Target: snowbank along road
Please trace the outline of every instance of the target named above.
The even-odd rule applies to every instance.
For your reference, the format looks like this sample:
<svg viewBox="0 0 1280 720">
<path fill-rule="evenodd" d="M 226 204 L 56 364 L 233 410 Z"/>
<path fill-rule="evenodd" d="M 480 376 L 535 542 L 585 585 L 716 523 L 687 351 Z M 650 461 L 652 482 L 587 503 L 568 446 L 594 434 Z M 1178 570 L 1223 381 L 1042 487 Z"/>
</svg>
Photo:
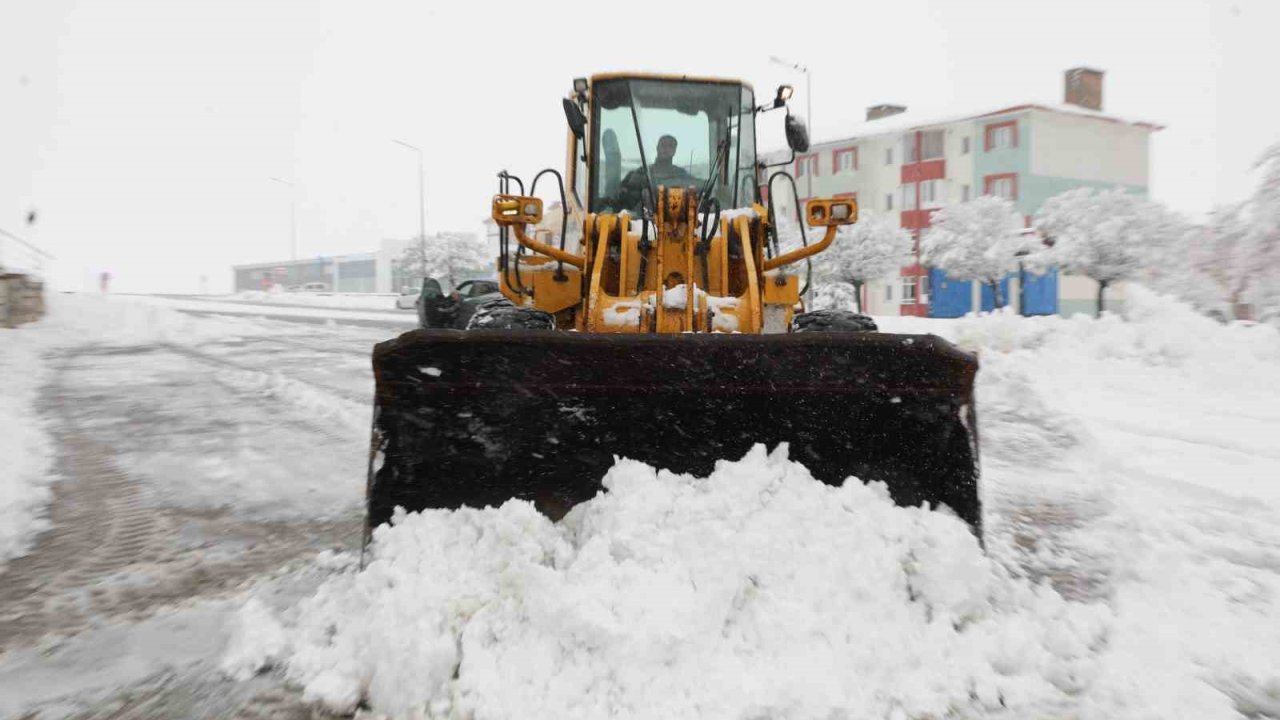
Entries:
<svg viewBox="0 0 1280 720">
<path fill-rule="evenodd" d="M 885 717 L 1280 718 L 1280 339 L 1273 327 L 1215 324 L 1161 298 L 1134 291 L 1128 318 L 879 319 L 886 331 L 935 332 L 982 354 L 978 395 L 987 532 L 986 551 L 948 514 L 894 507 L 874 485 L 820 486 L 782 449 L 760 448 L 697 480 L 622 460 L 605 479 L 610 491 L 553 525 L 524 505 L 405 517 L 379 532 L 366 570 L 355 567 L 371 393 L 368 348 L 409 322 L 358 310 L 246 307 L 182 299 L 57 297 L 48 321 L 0 337 L 0 448 L 16 461 L 0 484 L 0 717 L 346 717 L 362 708 L 384 717 Z"/>
</svg>

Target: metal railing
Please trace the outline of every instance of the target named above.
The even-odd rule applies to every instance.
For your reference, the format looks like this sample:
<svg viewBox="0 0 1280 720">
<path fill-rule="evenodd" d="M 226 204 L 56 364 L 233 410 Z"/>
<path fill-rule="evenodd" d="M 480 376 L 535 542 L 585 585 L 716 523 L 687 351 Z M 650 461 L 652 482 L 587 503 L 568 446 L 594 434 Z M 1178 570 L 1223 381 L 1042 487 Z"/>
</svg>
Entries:
<svg viewBox="0 0 1280 720">
<path fill-rule="evenodd" d="M 7 273 L 20 273 L 44 278 L 49 261 L 57 259 L 52 255 L 34 244 L 0 227 L 0 274 Z"/>
</svg>

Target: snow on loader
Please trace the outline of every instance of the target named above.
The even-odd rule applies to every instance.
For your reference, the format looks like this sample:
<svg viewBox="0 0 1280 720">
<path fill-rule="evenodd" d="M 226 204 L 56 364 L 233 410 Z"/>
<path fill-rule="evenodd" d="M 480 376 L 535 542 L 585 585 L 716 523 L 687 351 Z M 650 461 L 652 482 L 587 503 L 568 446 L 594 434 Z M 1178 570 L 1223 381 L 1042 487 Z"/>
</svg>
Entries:
<svg viewBox="0 0 1280 720">
<path fill-rule="evenodd" d="M 982 536 L 973 388 L 977 359 L 936 336 L 881 334 L 868 316 L 833 310 L 803 311 L 800 266 L 833 243 L 838 227 L 857 222 L 854 198 L 810 199 L 804 209 L 804 225 L 822 230 L 821 240 L 782 252 L 772 206 L 764 205 L 765 189 L 795 181 L 784 172 L 768 173 L 756 154 L 755 117 L 785 106 L 792 89 L 784 85 L 770 104 L 756 106 L 751 87 L 739 81 L 606 73 L 578 81 L 563 103 L 568 123 L 566 184 L 556 170 L 542 170 L 527 189 L 518 177 L 501 172 L 491 214 L 499 229 L 497 272 L 503 297 L 479 308 L 466 329 L 419 329 L 377 345 L 373 357 L 376 393 L 365 534 L 390 519 L 394 510 L 496 506 L 512 498 L 525 498 L 554 520 L 599 492 L 605 472 L 619 455 L 675 471 L 706 475 L 718 458 L 740 458 L 754 443 L 789 443 L 791 457 L 805 464 L 820 481 L 837 484 L 849 476 L 885 482 L 897 504 L 946 505 Z M 544 219 L 537 182 L 547 176 L 556 178 L 563 210 L 558 238 L 530 231 Z M 793 154 L 808 150 L 807 130 L 787 110 L 784 129 Z"/>
</svg>

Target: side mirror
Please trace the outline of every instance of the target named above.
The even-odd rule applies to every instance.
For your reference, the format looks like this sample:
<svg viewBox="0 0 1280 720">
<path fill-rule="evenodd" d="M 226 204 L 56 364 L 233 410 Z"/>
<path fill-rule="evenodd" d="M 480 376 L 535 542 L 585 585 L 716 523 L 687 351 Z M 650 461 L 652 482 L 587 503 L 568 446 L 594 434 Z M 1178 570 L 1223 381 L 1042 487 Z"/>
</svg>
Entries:
<svg viewBox="0 0 1280 720">
<path fill-rule="evenodd" d="M 568 98 L 564 98 L 562 102 L 567 121 L 570 128 L 573 133 L 579 140 L 583 139 L 585 131 L 586 119 L 579 106 L 572 100 Z"/>
<path fill-rule="evenodd" d="M 788 144 L 791 150 L 798 153 L 803 153 L 808 151 L 809 147 L 809 138 L 807 129 L 803 121 L 797 117 L 788 114 L 785 119 L 785 133 Z"/>
</svg>

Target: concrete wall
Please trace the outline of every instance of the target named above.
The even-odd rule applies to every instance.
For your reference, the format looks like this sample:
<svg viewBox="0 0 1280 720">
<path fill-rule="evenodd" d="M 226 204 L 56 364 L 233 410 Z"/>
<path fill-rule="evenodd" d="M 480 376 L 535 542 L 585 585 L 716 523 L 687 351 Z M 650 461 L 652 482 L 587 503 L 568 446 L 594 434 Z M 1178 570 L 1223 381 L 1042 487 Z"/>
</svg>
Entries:
<svg viewBox="0 0 1280 720">
<path fill-rule="evenodd" d="M 1080 115 L 1052 112 L 1034 111 L 1030 114 L 1031 138 L 1030 174 L 1111 185 L 1144 186 L 1149 185 L 1149 130 L 1142 127 Z"/>
<path fill-rule="evenodd" d="M 43 282 L 23 274 L 0 274 L 0 327 L 11 328 L 40 319 L 44 315 L 45 307 Z"/>
<path fill-rule="evenodd" d="M 1097 282 L 1087 277 L 1062 273 L 1059 279 L 1059 314 L 1067 317 L 1082 313 L 1092 316 L 1096 313 Z M 1125 283 L 1119 282 L 1108 286 L 1105 295 L 1104 311 L 1119 313 L 1123 311 L 1125 304 Z"/>
</svg>

